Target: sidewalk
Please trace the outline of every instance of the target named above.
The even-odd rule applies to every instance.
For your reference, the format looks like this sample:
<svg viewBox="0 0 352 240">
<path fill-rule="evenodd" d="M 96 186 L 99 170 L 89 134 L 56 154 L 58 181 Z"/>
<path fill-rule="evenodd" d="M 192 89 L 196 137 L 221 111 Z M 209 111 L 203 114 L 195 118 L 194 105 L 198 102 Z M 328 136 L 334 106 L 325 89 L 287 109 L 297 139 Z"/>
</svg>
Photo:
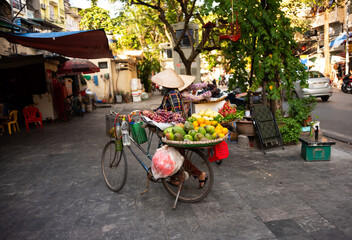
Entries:
<svg viewBox="0 0 352 240">
<path fill-rule="evenodd" d="M 145 172 L 128 152 L 129 167 L 126 185 L 119 193 L 113 193 L 107 188 L 101 175 L 100 160 L 102 149 L 107 139 L 105 135 L 105 116 L 110 108 L 98 108 L 91 113 L 87 113 L 83 118 L 77 117 L 67 122 L 46 123 L 42 129 L 31 128 L 28 134 L 23 128 L 20 134 L 0 136 L 0 239 L 162 239 L 343 239 L 352 239 L 352 151 L 349 145 L 339 143 L 332 147 L 331 161 L 305 162 L 300 156 L 300 145 L 286 146 L 284 151 L 280 148 L 267 151 L 266 156 L 258 149 L 239 149 L 235 143 L 229 143 L 230 156 L 219 165 L 212 164 L 215 178 L 212 191 L 202 202 L 191 204 L 179 203 L 176 210 L 172 210 L 173 201 L 161 184 L 151 183 L 148 194 L 140 195 L 147 183 Z M 136 109 L 154 109 L 161 103 L 161 96 L 154 96 L 149 100 L 138 103 L 112 105 L 113 109 L 119 112 L 126 112 Z"/>
</svg>

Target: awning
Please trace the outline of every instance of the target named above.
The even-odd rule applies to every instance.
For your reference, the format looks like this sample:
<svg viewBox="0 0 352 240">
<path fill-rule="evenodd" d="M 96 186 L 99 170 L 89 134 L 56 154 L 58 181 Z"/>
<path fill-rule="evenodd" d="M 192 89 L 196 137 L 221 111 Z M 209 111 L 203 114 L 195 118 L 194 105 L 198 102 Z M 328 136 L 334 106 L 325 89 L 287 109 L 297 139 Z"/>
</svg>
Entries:
<svg viewBox="0 0 352 240">
<path fill-rule="evenodd" d="M 114 58 L 110 52 L 107 38 L 103 29 L 98 30 L 79 31 L 67 32 L 34 33 L 16 34 L 0 31 L 0 37 L 3 37 L 10 42 L 33 48 L 47 50 L 51 52 L 60 54 L 65 56 L 85 59 L 108 58 Z"/>
<path fill-rule="evenodd" d="M 346 42 L 346 33 L 343 33 L 340 35 L 339 36 L 329 43 L 329 47 L 331 48 L 332 47 L 337 47 Z M 352 33 L 349 33 L 349 37 L 351 37 L 352 35 Z"/>
</svg>

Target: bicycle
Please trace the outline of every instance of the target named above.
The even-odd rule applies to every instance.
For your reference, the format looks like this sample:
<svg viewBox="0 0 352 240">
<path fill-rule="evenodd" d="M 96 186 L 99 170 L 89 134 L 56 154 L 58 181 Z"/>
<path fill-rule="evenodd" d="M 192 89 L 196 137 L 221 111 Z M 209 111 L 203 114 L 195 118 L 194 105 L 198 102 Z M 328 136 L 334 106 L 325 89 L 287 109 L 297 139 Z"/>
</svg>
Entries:
<svg viewBox="0 0 352 240">
<path fill-rule="evenodd" d="M 66 100 L 65 101 L 65 114 L 68 119 L 70 119 L 75 115 L 77 115 L 83 117 L 84 115 L 84 110 L 83 110 L 81 101 L 79 99 L 79 95 L 81 94 L 85 91 L 82 91 L 78 93 L 78 95 L 74 96 L 73 94 L 68 96 Z"/>
<path fill-rule="evenodd" d="M 148 181 L 146 190 L 143 191 L 142 194 L 148 191 L 149 182 L 161 182 L 168 193 L 176 199 L 173 208 L 175 210 L 178 201 L 189 203 L 193 203 L 198 202 L 205 198 L 210 192 L 213 184 L 213 170 L 207 158 L 200 149 L 186 148 L 177 148 L 185 160 L 180 170 L 172 176 L 157 180 L 154 178 L 150 168 L 140 159 L 130 145 L 118 145 L 120 140 L 116 138 L 117 134 L 115 130 L 115 135 L 105 144 L 101 159 L 101 164 L 103 177 L 106 184 L 109 189 L 115 192 L 119 192 L 124 187 L 127 177 L 128 170 L 126 153 L 125 149 L 128 148 L 132 154 L 137 160 L 146 172 Z M 121 137 L 123 138 L 127 136 L 131 143 L 139 149 L 150 161 L 152 160 L 151 145 L 155 134 L 158 139 L 158 147 L 164 144 L 161 139 L 162 135 L 162 131 L 155 126 L 147 125 L 148 134 L 146 148 L 136 141 L 136 137 L 131 136 L 130 132 Z M 111 129 L 119 122 L 123 123 L 128 118 L 131 124 L 131 117 L 137 113 L 136 110 L 129 115 L 121 115 L 110 110 L 111 115 L 106 115 L 107 128 L 107 132 L 111 133 Z M 207 175 L 207 180 L 201 188 L 200 182 L 195 175 L 195 168 L 199 171 L 203 172 Z M 177 185 L 171 184 L 175 179 L 179 184 Z M 111 116 L 114 116 L 113 126 L 111 123 Z"/>
</svg>

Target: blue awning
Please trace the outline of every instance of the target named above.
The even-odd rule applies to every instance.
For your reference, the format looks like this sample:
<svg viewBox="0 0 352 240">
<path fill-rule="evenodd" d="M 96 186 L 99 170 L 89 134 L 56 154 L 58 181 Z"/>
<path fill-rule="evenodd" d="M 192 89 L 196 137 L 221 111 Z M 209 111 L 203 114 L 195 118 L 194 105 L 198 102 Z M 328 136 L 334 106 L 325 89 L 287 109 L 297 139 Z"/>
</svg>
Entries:
<svg viewBox="0 0 352 240">
<path fill-rule="evenodd" d="M 42 49 L 65 56 L 71 57 L 88 59 L 105 58 L 111 58 L 113 57 L 109 47 L 107 38 L 103 29 L 96 30 L 81 31 L 61 32 L 39 33 L 31 33 L 17 34 L 0 31 L 0 37 L 4 37 L 8 41 L 12 43 L 21 44 L 21 45 L 38 49 Z"/>
<path fill-rule="evenodd" d="M 332 41 L 331 41 L 329 45 L 330 49 L 332 47 L 337 47 L 344 43 L 345 43 L 346 39 L 346 33 L 343 33 L 340 35 Z M 349 37 L 351 37 L 352 35 L 352 33 L 349 33 Z"/>
</svg>

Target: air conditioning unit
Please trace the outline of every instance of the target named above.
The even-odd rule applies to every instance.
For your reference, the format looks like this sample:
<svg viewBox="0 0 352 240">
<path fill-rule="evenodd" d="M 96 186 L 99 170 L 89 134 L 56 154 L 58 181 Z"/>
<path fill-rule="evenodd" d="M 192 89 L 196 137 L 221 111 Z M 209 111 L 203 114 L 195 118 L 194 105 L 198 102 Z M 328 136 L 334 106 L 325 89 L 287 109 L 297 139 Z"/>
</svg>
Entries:
<svg viewBox="0 0 352 240">
<path fill-rule="evenodd" d="M 40 4 L 41 8 L 45 10 L 46 9 L 46 5 L 43 3 Z"/>
</svg>

